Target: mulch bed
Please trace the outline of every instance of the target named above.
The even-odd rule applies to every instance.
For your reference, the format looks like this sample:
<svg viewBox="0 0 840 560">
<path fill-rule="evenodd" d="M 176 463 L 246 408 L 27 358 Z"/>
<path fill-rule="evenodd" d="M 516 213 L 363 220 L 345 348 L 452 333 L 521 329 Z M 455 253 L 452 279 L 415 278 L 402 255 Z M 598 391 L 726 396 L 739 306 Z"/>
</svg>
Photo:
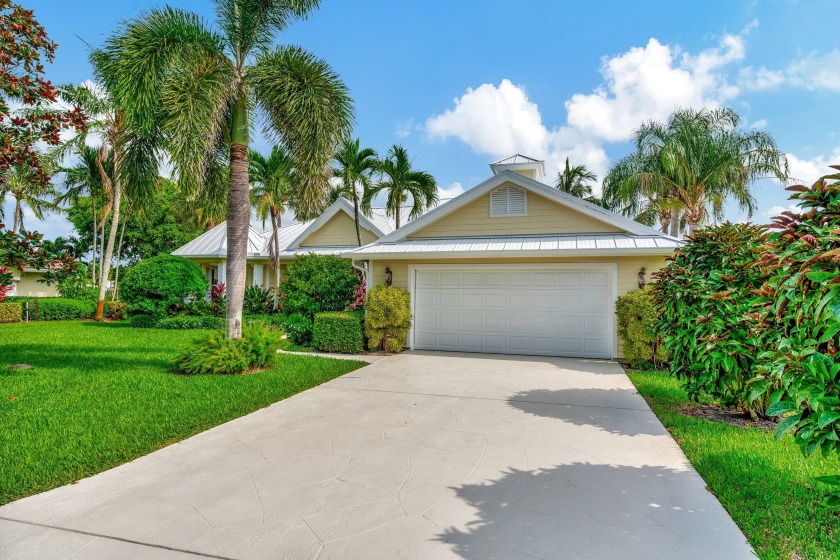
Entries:
<svg viewBox="0 0 840 560">
<path fill-rule="evenodd" d="M 774 430 L 777 424 L 774 420 L 762 420 L 756 421 L 752 419 L 748 413 L 738 410 L 724 409 L 718 406 L 712 405 L 697 405 L 678 409 L 680 413 L 685 415 L 742 427 L 755 428 L 766 430 Z"/>
</svg>

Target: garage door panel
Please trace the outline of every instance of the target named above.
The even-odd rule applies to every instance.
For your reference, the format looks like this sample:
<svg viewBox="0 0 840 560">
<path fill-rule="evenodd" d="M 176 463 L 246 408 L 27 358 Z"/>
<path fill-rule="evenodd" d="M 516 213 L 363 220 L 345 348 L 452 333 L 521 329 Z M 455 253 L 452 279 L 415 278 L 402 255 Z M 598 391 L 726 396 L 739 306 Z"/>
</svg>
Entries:
<svg viewBox="0 0 840 560">
<path fill-rule="evenodd" d="M 550 268 L 520 268 L 483 270 L 478 266 L 474 269 L 430 270 L 416 271 L 414 296 L 416 304 L 414 335 L 414 347 L 420 349 L 610 358 L 613 344 L 612 333 L 614 306 L 612 299 L 612 273 L 604 270 L 566 267 Z"/>
</svg>

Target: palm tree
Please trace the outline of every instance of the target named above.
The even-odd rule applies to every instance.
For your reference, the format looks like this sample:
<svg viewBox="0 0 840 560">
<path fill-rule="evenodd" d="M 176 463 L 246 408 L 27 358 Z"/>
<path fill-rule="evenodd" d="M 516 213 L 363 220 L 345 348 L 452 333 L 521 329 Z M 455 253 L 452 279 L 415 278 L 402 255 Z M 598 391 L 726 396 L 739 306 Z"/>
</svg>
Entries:
<svg viewBox="0 0 840 560">
<path fill-rule="evenodd" d="M 56 201 L 59 205 L 69 202 L 77 202 L 82 196 L 86 195 L 90 198 L 93 217 L 91 272 L 91 279 L 96 285 L 97 238 L 99 234 L 99 229 L 104 227 L 109 209 L 105 205 L 100 212 L 97 207 L 97 200 L 103 201 L 105 197 L 105 189 L 97 160 L 99 150 L 82 143 L 76 147 L 76 160 L 71 167 L 60 167 L 58 171 L 64 174 L 63 186 L 64 192 L 58 196 Z M 103 165 L 106 175 L 111 176 L 113 172 L 113 160 L 111 156 Z"/>
<path fill-rule="evenodd" d="M 593 172 L 588 170 L 585 165 L 576 165 L 571 168 L 568 156 L 565 161 L 565 168 L 558 173 L 555 185 L 557 189 L 582 199 L 587 199 L 592 196 L 592 186 L 588 183 L 597 181 L 597 175 Z"/>
<path fill-rule="evenodd" d="M 252 149 L 249 154 L 249 177 L 252 183 L 251 197 L 259 218 L 265 223 L 266 218 L 270 218 L 272 229 L 272 237 L 268 247 L 269 251 L 269 257 L 274 273 L 273 307 L 276 312 L 279 305 L 280 268 L 278 259 L 279 243 L 279 231 L 282 226 L 282 214 L 296 188 L 297 179 L 292 159 L 282 146 L 274 146 L 268 159 Z"/>
<path fill-rule="evenodd" d="M 685 222 L 689 235 L 710 216 L 722 220 L 725 202 L 731 198 L 751 216 L 756 206 L 750 188 L 754 181 L 763 178 L 774 177 L 783 182 L 788 177 L 787 158 L 778 149 L 772 136 L 763 131 L 742 131 L 738 129 L 740 118 L 732 109 L 700 110 L 687 109 L 674 111 L 665 124 L 652 121 L 643 125 L 636 133 L 636 152 L 619 161 L 604 181 L 605 198 L 612 205 L 624 208 L 626 212 L 636 211 L 646 204 L 653 203 L 657 206 L 661 224 L 675 237 L 679 235 L 680 221 Z"/>
<path fill-rule="evenodd" d="M 381 180 L 364 193 L 362 203 L 363 210 L 368 214 L 372 211 L 372 203 L 375 196 L 383 191 L 387 194 L 386 203 L 386 214 L 390 217 L 394 217 L 396 228 L 401 226 L 401 207 L 408 201 L 410 195 L 412 204 L 408 219 L 412 220 L 418 217 L 428 208 L 435 205 L 438 201 L 438 194 L 437 187 L 434 177 L 429 173 L 412 169 L 411 162 L 404 147 L 395 144 L 390 149 L 386 158 L 378 162 L 376 170 L 381 176 Z"/>
<path fill-rule="evenodd" d="M 322 209 L 328 188 L 329 163 L 339 139 L 350 129 L 353 111 L 347 88 L 326 63 L 296 46 L 272 47 L 275 36 L 295 20 L 303 18 L 319 5 L 319 0 L 216 0 L 216 28 L 207 27 L 198 15 L 170 7 L 151 10 L 126 23 L 103 47 L 109 61 L 102 78 L 125 108 L 126 116 L 150 137 L 164 142 L 181 187 L 196 192 L 208 177 L 227 176 L 227 298 L 226 337 L 240 338 L 246 273 L 246 255 L 250 213 L 248 159 L 250 129 L 258 118 L 265 123 L 265 132 L 288 150 L 296 163 L 299 183 L 290 204 L 300 219 L 312 218 Z M 219 171 L 226 164 L 228 173 Z"/>
<path fill-rule="evenodd" d="M 65 102 L 82 108 L 91 117 L 87 131 L 76 135 L 58 147 L 52 156 L 59 160 L 75 151 L 82 154 L 88 138 L 96 133 L 102 140 L 96 155 L 96 163 L 104 189 L 108 196 L 111 221 L 108 238 L 104 247 L 100 268 L 99 293 L 95 319 L 102 320 L 104 312 L 104 304 L 120 220 L 123 194 L 139 200 L 150 198 L 154 191 L 158 165 L 157 153 L 153 144 L 137 134 L 137 130 L 124 117 L 124 112 L 110 89 L 83 85 L 67 85 L 57 88 L 58 96 Z M 100 78 L 104 67 L 111 63 L 105 54 L 96 51 L 91 58 L 95 72 Z M 109 173 L 104 162 L 113 158 L 113 170 Z"/>
<path fill-rule="evenodd" d="M 371 180 L 373 172 L 377 169 L 378 157 L 376 151 L 371 148 L 360 148 L 360 139 L 352 140 L 347 136 L 338 148 L 335 157 L 337 165 L 333 169 L 333 175 L 342 181 L 334 190 L 332 194 L 348 197 L 354 204 L 354 217 L 358 246 L 362 245 L 359 217 L 360 203 L 359 189 L 363 195 L 372 188 Z"/>
<path fill-rule="evenodd" d="M 37 185 L 31 182 L 24 168 L 20 164 L 9 167 L 0 179 L 4 193 L 11 194 L 15 202 L 13 213 L 13 225 L 12 232 L 20 232 L 24 230 L 23 215 L 24 208 L 28 207 L 37 220 L 43 220 L 45 212 L 57 209 L 54 201 L 55 191 L 51 183 L 44 185 Z M 45 168 L 49 166 L 46 161 L 41 165 Z"/>
</svg>

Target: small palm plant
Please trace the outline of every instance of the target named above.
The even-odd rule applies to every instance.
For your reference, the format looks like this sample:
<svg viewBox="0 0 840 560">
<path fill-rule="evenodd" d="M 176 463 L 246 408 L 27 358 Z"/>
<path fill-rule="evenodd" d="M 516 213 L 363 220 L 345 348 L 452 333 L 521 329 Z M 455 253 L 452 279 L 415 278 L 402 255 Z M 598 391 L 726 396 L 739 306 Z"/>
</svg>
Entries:
<svg viewBox="0 0 840 560">
<path fill-rule="evenodd" d="M 377 170 L 381 175 L 382 179 L 364 194 L 362 207 L 366 213 L 371 213 L 373 199 L 381 192 L 386 193 L 386 212 L 389 217 L 394 217 L 396 229 L 401 226 L 401 209 L 404 204 L 411 200 L 411 208 L 408 218 L 412 220 L 420 216 L 428 208 L 436 205 L 439 200 L 438 196 L 437 185 L 433 176 L 426 172 L 413 169 L 407 151 L 401 145 L 393 145 L 389 151 L 387 157 L 377 164 Z"/>
</svg>

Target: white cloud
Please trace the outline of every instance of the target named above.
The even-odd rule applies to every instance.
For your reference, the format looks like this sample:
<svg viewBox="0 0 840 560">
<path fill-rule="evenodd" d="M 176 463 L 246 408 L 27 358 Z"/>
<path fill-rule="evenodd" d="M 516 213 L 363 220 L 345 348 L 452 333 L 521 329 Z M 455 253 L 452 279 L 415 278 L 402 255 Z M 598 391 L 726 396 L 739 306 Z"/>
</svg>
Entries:
<svg viewBox="0 0 840 560">
<path fill-rule="evenodd" d="M 526 89 L 503 78 L 498 85 L 486 83 L 476 88 L 468 88 L 465 94 L 455 99 L 453 107 L 427 120 L 424 129 L 432 140 L 458 139 L 479 153 L 499 158 L 518 153 L 546 160 L 547 181 L 552 180 L 567 156 L 576 164 L 585 164 L 602 178 L 608 168 L 608 159 L 604 147 L 605 143 L 629 140 L 642 122 L 652 119 L 664 120 L 677 107 L 717 107 L 738 95 L 740 89 L 726 81 L 726 67 L 743 59 L 745 50 L 743 36 L 755 24 L 750 24 L 741 35 L 725 35 L 716 47 L 694 54 L 684 52 L 677 46 L 665 45 L 652 38 L 645 47 L 637 47 L 616 56 L 603 59 L 601 68 L 604 84 L 590 94 L 576 94 L 566 101 L 567 123 L 553 128 L 543 123 L 539 106 L 527 97 Z"/>
<path fill-rule="evenodd" d="M 786 207 L 785 206 L 777 205 L 772 206 L 762 213 L 762 215 L 768 218 L 772 218 L 781 214 L 781 213 L 787 211 L 798 212 L 802 209 L 798 205 L 794 204 L 791 204 Z"/>
<path fill-rule="evenodd" d="M 761 119 L 754 121 L 749 127 L 755 130 L 758 130 L 766 128 L 768 121 L 765 119 Z"/>
<path fill-rule="evenodd" d="M 397 122 L 395 129 L 395 133 L 398 137 L 403 138 L 410 136 L 414 123 L 414 118 L 410 118 L 405 120 Z"/>
<path fill-rule="evenodd" d="M 840 91 L 840 50 L 836 49 L 827 53 L 812 52 L 801 58 L 793 60 L 785 68 L 778 70 L 772 70 L 765 67 L 754 68 L 750 66 L 743 69 L 740 74 L 739 84 L 746 89 L 759 90 L 774 89 L 784 85 L 811 90 L 817 90 Z"/>
<path fill-rule="evenodd" d="M 829 156 L 819 155 L 810 159 L 799 158 L 794 154 L 790 153 L 786 154 L 788 159 L 790 180 L 791 183 L 798 183 L 808 185 L 813 184 L 818 178 L 835 171 L 828 166 L 840 164 L 840 147 L 837 147 Z"/>
<path fill-rule="evenodd" d="M 465 192 L 465 190 L 460 182 L 455 182 L 447 187 L 438 187 L 438 192 L 439 200 L 443 202 L 456 197 Z"/>
<path fill-rule="evenodd" d="M 37 219 L 29 208 L 24 207 L 23 212 L 23 223 L 25 228 L 29 231 L 37 231 L 44 235 L 45 239 L 53 240 L 57 237 L 61 236 L 65 238 L 75 234 L 73 226 L 62 213 L 56 212 L 47 212 L 44 216 L 44 220 Z M 0 219 L 10 230 L 13 225 L 15 200 L 11 195 L 7 195 L 5 201 L 1 201 L 6 218 Z"/>
</svg>

